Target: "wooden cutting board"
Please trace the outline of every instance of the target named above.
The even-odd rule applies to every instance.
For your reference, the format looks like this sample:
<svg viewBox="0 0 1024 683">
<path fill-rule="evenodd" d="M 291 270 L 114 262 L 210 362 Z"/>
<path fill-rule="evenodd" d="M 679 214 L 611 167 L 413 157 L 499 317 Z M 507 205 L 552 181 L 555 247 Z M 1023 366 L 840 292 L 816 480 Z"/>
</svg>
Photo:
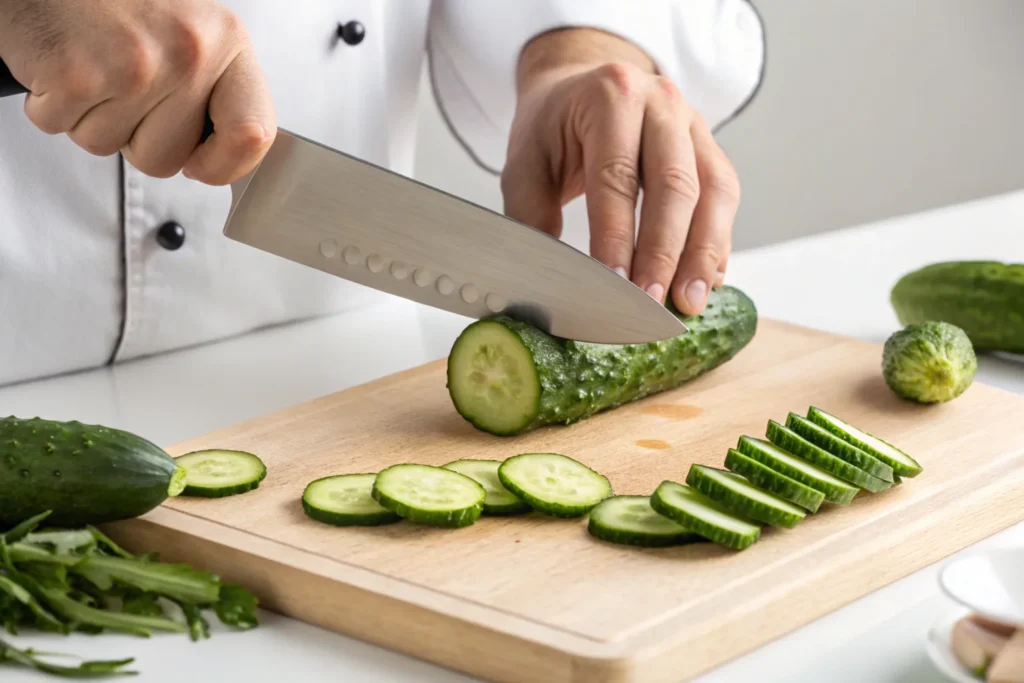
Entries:
<svg viewBox="0 0 1024 683">
<path fill-rule="evenodd" d="M 498 438 L 475 431 L 454 412 L 446 391 L 443 360 L 175 445 L 172 454 L 213 447 L 250 450 L 264 458 L 270 472 L 258 491 L 220 500 L 177 498 L 141 518 L 107 526 L 116 539 L 132 548 L 159 551 L 163 559 L 189 562 L 251 587 L 272 610 L 489 680 L 531 683 L 680 682 L 744 653 L 1024 518 L 1024 397 L 978 384 L 952 403 L 925 408 L 895 399 L 880 377 L 881 346 L 763 319 L 754 341 L 732 361 L 686 386 L 600 415 L 571 427 L 547 428 L 516 438 Z M 610 545 L 589 537 L 583 520 L 558 520 L 537 515 L 514 518 L 484 518 L 468 529 L 442 530 L 402 523 L 378 528 L 333 528 L 305 518 L 299 500 L 307 481 L 333 473 L 372 472 L 401 461 L 440 464 L 459 458 L 502 458 L 528 451 L 556 451 L 575 457 L 608 476 L 617 493 L 649 494 L 664 479 L 683 481 L 692 462 L 720 467 L 740 435 L 763 436 L 769 417 L 783 422 L 789 410 L 803 413 L 815 404 L 903 448 L 924 464 L 924 473 L 882 494 L 864 494 L 848 507 L 826 506 L 792 530 L 766 529 L 758 544 L 737 553 L 707 543 L 657 551 Z"/>
</svg>

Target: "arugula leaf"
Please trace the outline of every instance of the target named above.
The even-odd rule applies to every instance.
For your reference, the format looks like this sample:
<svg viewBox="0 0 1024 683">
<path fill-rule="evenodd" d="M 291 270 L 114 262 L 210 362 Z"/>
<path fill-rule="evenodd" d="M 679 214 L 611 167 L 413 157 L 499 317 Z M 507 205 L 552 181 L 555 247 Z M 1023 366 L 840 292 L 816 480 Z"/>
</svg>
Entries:
<svg viewBox="0 0 1024 683">
<path fill-rule="evenodd" d="M 63 593 L 49 589 L 40 589 L 43 595 L 52 610 L 71 622 L 82 625 L 88 625 L 149 637 L 152 630 L 175 632 L 182 632 L 186 630 L 185 625 L 166 618 L 129 614 L 98 609 L 81 604 Z"/>
<path fill-rule="evenodd" d="M 208 621 L 201 615 L 198 607 L 188 603 L 178 603 L 182 610 L 189 628 L 190 637 L 192 641 L 197 641 L 203 638 L 210 638 Z"/>
<path fill-rule="evenodd" d="M 42 606 L 28 589 L 4 575 L 0 575 L 0 590 L 12 597 L 29 609 L 35 618 L 37 625 L 48 630 L 61 631 L 65 630 L 64 624 Z"/>
<path fill-rule="evenodd" d="M 157 596 L 145 593 L 133 593 L 128 595 L 123 599 L 121 611 L 126 613 L 139 615 L 161 617 L 165 616 L 165 612 L 159 603 Z"/>
<path fill-rule="evenodd" d="M 71 554 L 78 550 L 82 554 L 90 552 L 97 544 L 97 539 L 88 530 L 79 529 L 75 530 L 55 530 L 29 533 L 21 541 L 26 544 L 45 547 L 61 554 Z"/>
<path fill-rule="evenodd" d="M 39 584 L 44 586 L 67 591 L 72 589 L 67 580 L 67 571 L 65 566 L 57 564 L 50 564 L 34 562 L 31 562 L 20 565 L 20 573 L 28 575 L 35 579 Z"/>
<path fill-rule="evenodd" d="M 109 589 L 115 581 L 146 592 L 155 593 L 176 601 L 205 605 L 218 602 L 220 585 L 217 576 L 211 573 L 196 570 L 185 564 L 153 564 L 120 558 L 92 555 L 76 566 L 72 567 L 71 571 L 83 576 L 103 590 Z"/>
<path fill-rule="evenodd" d="M 90 533 L 99 546 L 103 547 L 110 553 L 125 559 L 137 559 L 134 555 L 126 551 L 95 527 L 91 525 L 86 525 L 85 529 Z"/>
<path fill-rule="evenodd" d="M 13 563 L 34 562 L 57 564 L 72 566 L 84 561 L 85 557 L 61 553 L 55 553 L 35 545 L 20 542 L 8 545 L 7 549 L 10 559 Z"/>
<path fill-rule="evenodd" d="M 102 660 L 84 661 L 76 667 L 57 665 L 43 661 L 39 656 L 45 653 L 37 653 L 30 649 L 20 650 L 0 639 L 0 663 L 7 661 L 22 665 L 46 673 L 67 678 L 77 678 L 84 679 L 105 677 L 113 675 L 137 675 L 137 671 L 129 671 L 122 668 L 134 662 L 134 657 L 120 660 Z"/>
<path fill-rule="evenodd" d="M 257 614 L 258 598 L 243 587 L 236 584 L 223 584 L 220 589 L 220 599 L 214 606 L 215 611 L 221 622 L 227 625 L 246 630 L 256 627 L 259 623 Z"/>
<path fill-rule="evenodd" d="M 3 534 L 3 539 L 9 544 L 19 541 L 38 527 L 40 523 L 46 519 L 53 512 L 48 510 L 25 520 Z"/>
</svg>

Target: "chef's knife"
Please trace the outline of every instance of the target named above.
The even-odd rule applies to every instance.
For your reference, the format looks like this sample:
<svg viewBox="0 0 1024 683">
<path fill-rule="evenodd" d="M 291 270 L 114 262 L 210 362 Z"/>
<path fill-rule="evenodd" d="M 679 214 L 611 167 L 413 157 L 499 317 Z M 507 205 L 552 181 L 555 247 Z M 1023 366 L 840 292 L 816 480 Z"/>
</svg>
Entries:
<svg viewBox="0 0 1024 683">
<path fill-rule="evenodd" d="M 662 340 L 688 331 L 678 317 L 630 281 L 563 241 L 492 211 L 280 128 L 275 141 L 258 167 L 232 185 L 232 203 L 223 233 L 229 238 L 301 264 L 385 292 L 476 319 L 504 313 L 529 322 L 555 336 L 581 341 L 623 344 Z M 0 61 L 0 93 L 25 92 L 24 88 L 4 87 L 4 65 Z"/>
</svg>

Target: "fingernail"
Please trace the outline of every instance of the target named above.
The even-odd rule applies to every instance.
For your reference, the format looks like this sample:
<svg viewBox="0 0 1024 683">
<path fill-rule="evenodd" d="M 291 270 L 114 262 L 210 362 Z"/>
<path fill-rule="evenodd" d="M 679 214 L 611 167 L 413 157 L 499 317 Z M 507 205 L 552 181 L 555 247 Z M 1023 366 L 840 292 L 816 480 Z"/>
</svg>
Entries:
<svg viewBox="0 0 1024 683">
<path fill-rule="evenodd" d="M 621 267 L 616 267 L 615 266 L 614 271 L 621 276 L 628 279 L 628 274 L 625 268 Z"/>
<path fill-rule="evenodd" d="M 664 294 L 664 287 L 659 283 L 654 283 L 648 287 L 646 291 L 647 291 L 649 295 L 658 301 L 662 302 Z"/>
<path fill-rule="evenodd" d="M 687 286 L 684 292 L 685 298 L 691 307 L 698 308 L 704 305 L 707 292 L 707 284 L 702 280 L 693 280 Z"/>
</svg>

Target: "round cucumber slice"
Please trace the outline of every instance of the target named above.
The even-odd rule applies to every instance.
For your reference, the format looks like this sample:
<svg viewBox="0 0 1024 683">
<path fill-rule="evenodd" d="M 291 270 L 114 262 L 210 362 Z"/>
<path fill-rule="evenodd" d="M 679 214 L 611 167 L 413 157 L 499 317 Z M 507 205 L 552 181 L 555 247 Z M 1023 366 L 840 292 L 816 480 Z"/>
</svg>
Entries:
<svg viewBox="0 0 1024 683">
<path fill-rule="evenodd" d="M 754 544 L 760 536 L 761 529 L 758 525 L 736 514 L 693 488 L 670 481 L 666 481 L 658 486 L 651 498 L 651 506 L 657 512 L 670 518 L 715 543 L 732 549 L 743 550 Z"/>
<path fill-rule="evenodd" d="M 185 486 L 181 495 L 201 497 L 222 497 L 244 493 L 256 489 L 267 474 L 267 468 L 260 458 L 252 453 L 237 450 L 207 449 L 188 453 L 175 458 L 176 463 L 186 471 Z"/>
<path fill-rule="evenodd" d="M 605 499 L 589 512 L 588 532 L 598 539 L 617 544 L 644 547 L 663 547 L 687 544 L 702 541 L 703 538 L 653 510 L 648 496 L 632 495 L 620 495 Z"/>
<path fill-rule="evenodd" d="M 383 507 L 412 522 L 435 526 L 457 528 L 471 525 L 481 516 L 487 491 L 472 478 L 452 470 L 433 466 L 414 464 L 399 464 L 384 469 L 376 477 L 370 495 Z"/>
<path fill-rule="evenodd" d="M 615 494 L 607 478 L 579 462 L 567 456 L 553 453 L 525 453 L 508 458 L 499 466 L 498 475 L 501 483 L 513 493 L 536 510 L 556 517 L 578 517 L 584 515 L 603 500 Z"/>
<path fill-rule="evenodd" d="M 464 459 L 446 463 L 443 467 L 470 477 L 483 486 L 486 492 L 486 496 L 483 506 L 483 515 L 505 515 L 522 514 L 530 511 L 531 507 L 508 490 L 500 481 L 498 475 L 498 469 L 502 461 L 497 460 Z"/>
<path fill-rule="evenodd" d="M 695 464 L 691 466 L 686 482 L 691 487 L 737 514 L 755 521 L 785 528 L 792 528 L 805 518 L 806 511 L 772 494 L 762 490 L 743 478 L 731 472 Z"/>
<path fill-rule="evenodd" d="M 514 434 L 527 426 L 539 412 L 541 389 L 540 380 L 531 353 L 520 337 L 499 322 L 484 320 L 471 324 L 457 339 L 448 358 L 448 385 L 450 394 L 457 411 L 479 429 L 498 435 Z"/>
<path fill-rule="evenodd" d="M 373 485 L 377 475 L 370 473 L 351 474 L 327 476 L 310 482 L 303 492 L 302 503 L 304 511 L 310 518 L 320 522 L 337 526 L 375 526 L 399 522 L 402 517 L 381 506 L 371 495 Z"/>
</svg>

